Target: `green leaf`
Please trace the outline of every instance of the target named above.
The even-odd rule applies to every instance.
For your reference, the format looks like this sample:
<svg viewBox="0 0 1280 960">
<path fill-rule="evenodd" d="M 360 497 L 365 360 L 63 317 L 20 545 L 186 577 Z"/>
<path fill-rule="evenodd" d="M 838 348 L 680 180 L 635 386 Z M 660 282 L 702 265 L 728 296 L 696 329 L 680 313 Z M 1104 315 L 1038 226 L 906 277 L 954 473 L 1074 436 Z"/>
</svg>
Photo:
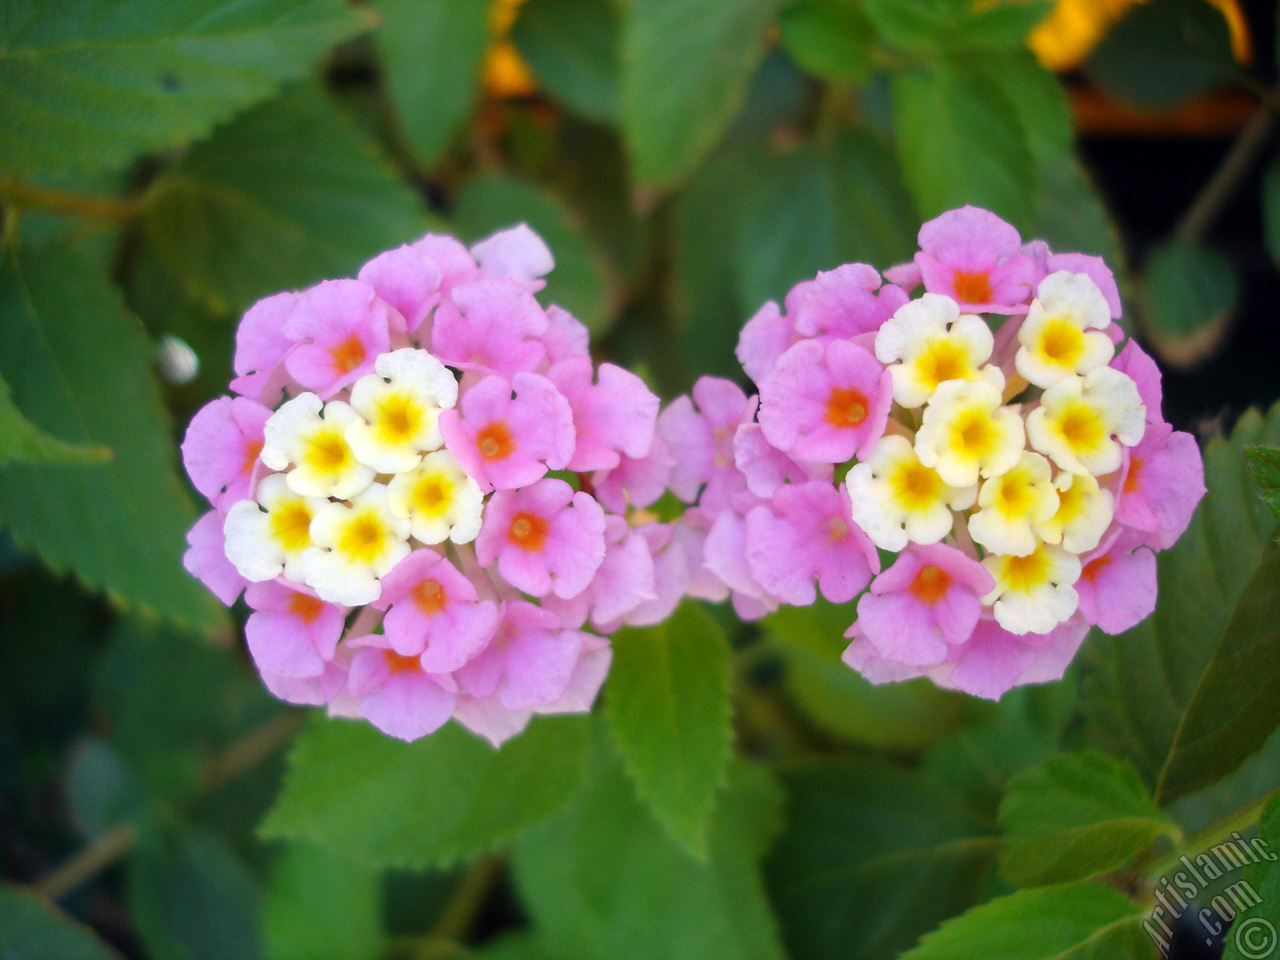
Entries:
<svg viewBox="0 0 1280 960">
<path fill-rule="evenodd" d="M 0 267 L 0 374 L 12 387 L 15 401 L 37 427 L 70 442 L 108 446 L 116 453 L 112 462 L 94 467 L 10 466 L 0 471 L 0 523 L 8 527 L 18 546 L 35 551 L 55 571 L 71 570 L 89 587 L 204 630 L 217 630 L 226 619 L 219 605 L 181 566 L 185 535 L 195 516 L 177 475 L 170 429 L 150 367 L 152 351 L 138 324 L 125 313 L 119 295 L 106 279 L 60 242 L 51 241 L 37 253 L 8 250 Z"/>
<path fill-rule="evenodd" d="M 1053 9 L 1049 0 L 999 0 L 993 3 L 976 4 L 968 0 L 864 0 L 863 7 L 878 31 L 888 43 L 907 51 L 925 53 L 954 53 L 965 50 L 998 51 L 1003 52 L 1023 47 L 1029 32 Z"/>
<path fill-rule="evenodd" d="M 69 3 L 39 4 L 26 0 L 10 6 L 0 23 L 0 158 L 0 170 L 45 174 L 121 167 L 139 153 L 181 144 L 204 134 L 217 122 L 272 94 L 283 81 L 300 76 L 331 46 L 369 26 L 367 18 L 340 0 L 127 0 L 73 0 Z"/>
<path fill-rule="evenodd" d="M 613 318 L 610 292 L 602 259 L 560 201 L 555 196 L 528 182 L 508 178 L 486 177 L 470 181 L 458 197 L 453 223 L 458 234 L 469 241 L 479 240 L 498 230 L 524 222 L 542 236 L 555 257 L 555 268 L 547 278 L 547 286 L 540 296 L 544 302 L 558 304 L 586 324 L 594 335 L 601 335 L 611 325 Z"/>
<path fill-rule="evenodd" d="M 606 695 L 606 716 L 639 795 L 652 807 L 655 815 L 676 840 L 697 856 L 704 856 L 713 801 L 724 780 L 731 753 L 732 737 L 730 691 L 731 671 L 729 646 L 720 625 L 695 603 L 686 600 L 666 622 L 648 628 L 625 628 L 616 633 Z"/>
<path fill-rule="evenodd" d="M 618 108 L 619 40 L 620 26 L 617 12 L 610 0 L 529 0 L 520 9 L 511 35 L 519 51 L 548 93 L 585 118 L 604 123 L 614 120 Z"/>
<path fill-rule="evenodd" d="M 1015 112 L 1038 171 L 1070 159 L 1073 139 L 1073 119 L 1063 84 L 1054 73 L 1043 67 L 1030 49 L 1005 51 L 997 58 L 978 58 L 965 65 L 999 88 Z"/>
<path fill-rule="evenodd" d="M 1112 888 L 1088 881 L 1015 892 L 976 907 L 923 938 L 919 946 L 901 955 L 900 960 L 965 960 L 977 957 L 989 960 L 1155 960 L 1156 950 L 1141 927 L 1142 909 Z"/>
<path fill-rule="evenodd" d="M 731 769 L 728 787 L 719 799 L 705 862 L 693 858 L 667 835 L 637 798 L 620 764 L 610 763 L 566 809 L 544 825 L 528 832 L 515 846 L 514 870 L 519 896 L 532 915 L 548 954 L 584 960 L 642 957 L 651 960 L 782 960 L 757 862 L 778 827 L 778 788 L 763 770 L 740 762 Z"/>
<path fill-rule="evenodd" d="M 1159 602 L 1153 616 L 1118 638 L 1095 638 L 1086 648 L 1085 698 L 1082 704 L 1095 741 L 1132 760 L 1152 789 L 1158 805 L 1215 782 L 1260 748 L 1280 721 L 1280 550 L 1270 543 L 1276 532 L 1276 522 L 1249 479 L 1240 451 L 1244 445 L 1280 443 L 1280 409 L 1277 405 L 1265 419 L 1253 410 L 1239 420 L 1230 438 L 1215 437 L 1204 448 L 1207 494 L 1178 543 L 1158 556 Z"/>
<path fill-rule="evenodd" d="M 58 464 L 90 463 L 110 460 L 112 453 L 110 448 L 71 444 L 44 433 L 26 418 L 13 403 L 8 385 L 0 378 L 0 469 L 14 462 L 29 464 L 51 463 Z"/>
<path fill-rule="evenodd" d="M 146 791 L 136 774 L 109 745 L 95 738 L 88 738 L 77 747 L 70 761 L 67 774 L 66 799 L 77 824 L 88 836 L 95 837 L 138 816 L 145 807 Z"/>
<path fill-rule="evenodd" d="M 1260 838 L 1250 845 L 1250 850 L 1256 857 L 1245 869 L 1244 879 L 1226 890 L 1229 906 L 1238 913 L 1228 935 L 1223 960 L 1257 960 L 1273 955 L 1280 923 L 1280 870 L 1276 866 L 1275 856 L 1280 847 L 1280 795 L 1276 795 L 1265 807 L 1260 818 Z M 1258 845 L 1265 845 L 1259 857 Z"/>
<path fill-rule="evenodd" d="M 765 31 L 781 0 L 635 0 L 624 9 L 620 119 L 638 180 L 654 188 L 665 188 L 686 177 L 718 141 L 741 104 L 751 75 L 765 52 Z"/>
<path fill-rule="evenodd" d="M 781 302 L 793 284 L 811 278 L 818 272 L 856 261 L 890 265 L 909 258 L 916 247 L 910 225 L 910 203 L 891 153 L 880 141 L 868 135 L 848 133 L 827 145 L 799 149 L 774 159 L 761 173 L 756 189 L 749 196 L 736 236 L 737 282 L 741 300 L 754 312 L 769 298 Z"/>
<path fill-rule="evenodd" d="M 844 956 L 856 943 L 856 955 L 864 960 L 891 960 L 943 920 L 962 911 L 979 899 L 983 878 L 990 872 L 1000 840 L 960 811 L 954 799 L 918 775 L 880 761 L 810 761 L 790 769 L 784 776 L 788 799 L 785 830 L 768 858 L 768 880 L 782 920 L 790 955 L 798 960 Z"/>
<path fill-rule="evenodd" d="M 90 928 L 81 924 L 44 900 L 12 884 L 0 884 L 0 956 L 6 960 L 120 960 L 120 955 L 100 940 Z"/>
<path fill-rule="evenodd" d="M 855 604 L 835 605 L 820 600 L 809 607 L 783 607 L 762 621 L 767 636 L 784 659 L 786 687 L 806 716 L 828 732 L 859 745 L 895 751 L 916 751 L 926 748 L 953 729 L 959 721 L 965 698 L 942 690 L 925 680 L 874 687 L 839 659 L 848 642 L 842 635 L 855 618 Z"/>
<path fill-rule="evenodd" d="M 1142 277 L 1141 298 L 1143 329 L 1157 354 L 1163 359 L 1179 367 L 1190 367 L 1206 359 L 1217 349 L 1227 332 L 1239 294 L 1239 283 L 1230 260 L 1215 250 L 1191 243 L 1169 241 L 1160 245 L 1149 255 Z"/>
<path fill-rule="evenodd" d="M 379 156 L 365 136 L 316 88 L 305 84 L 233 121 L 162 176 L 149 192 L 143 220 L 148 245 L 187 297 L 217 315 L 236 315 L 260 296 L 310 284 L 329 276 L 354 275 L 362 263 L 384 249 L 417 239 L 428 226 L 419 200 Z"/>
<path fill-rule="evenodd" d="M 875 36 L 873 26 L 861 8 L 846 0 L 801 0 L 785 9 L 780 20 L 782 46 L 808 73 L 824 79 L 858 85 L 865 83 L 870 76 L 872 65 L 871 57 Z"/>
<path fill-rule="evenodd" d="M 385 947 L 381 921 L 381 891 L 379 874 L 366 866 L 336 856 L 311 844 L 290 844 L 275 864 L 263 907 L 264 941 L 268 960 L 313 960 L 319 956 L 331 960 L 374 960 L 383 955 Z"/>
<path fill-rule="evenodd" d="M 939 61 L 935 64 L 900 70 L 892 75 L 895 128 L 906 181 L 925 219 L 968 203 L 986 208 L 1017 224 L 1025 225 L 1030 220 L 1035 189 L 1034 158 L 1015 103 L 980 70 L 957 62 Z"/>
<path fill-rule="evenodd" d="M 1021 887 L 1084 879 L 1116 869 L 1151 845 L 1157 837 L 1166 834 L 1177 838 L 1177 828 L 1159 811 L 1133 765 L 1097 752 L 1063 754 L 1012 778 L 999 814 L 1006 831 L 1006 842 L 1001 857 L 1001 873 L 1010 883 Z"/>
<path fill-rule="evenodd" d="M 126 878 L 130 913 L 136 930 L 152 960 L 258 960 L 263 956 L 259 928 L 260 893 L 257 881 L 216 836 L 179 827 L 144 836 L 127 863 Z"/>
<path fill-rule="evenodd" d="M 491 5 L 487 0 L 375 0 L 374 7 L 383 21 L 374 36 L 389 94 L 399 117 L 400 127 L 419 163 L 425 170 L 436 166 L 471 113 L 477 97 L 482 64 L 489 39 L 488 17 Z"/>
<path fill-rule="evenodd" d="M 1280 448 L 1256 445 L 1244 446 L 1242 451 L 1252 477 L 1261 497 L 1278 519 L 1280 519 Z"/>
<path fill-rule="evenodd" d="M 1041 182 L 1036 198 L 1036 207 L 1032 237 L 1046 240 L 1053 249 L 1078 251 L 1102 257 L 1119 274 L 1125 262 L 1118 230 L 1099 192 L 1079 161 L 1068 158 L 1039 167 Z"/>
<path fill-rule="evenodd" d="M 530 727 L 497 750 L 454 723 L 410 745 L 388 737 L 367 724 L 316 718 L 295 743 L 279 800 L 261 828 L 267 837 L 313 841 L 351 858 L 383 866 L 445 865 L 495 848 L 564 805 L 583 778 L 590 722 L 586 717 L 536 717 Z"/>
</svg>

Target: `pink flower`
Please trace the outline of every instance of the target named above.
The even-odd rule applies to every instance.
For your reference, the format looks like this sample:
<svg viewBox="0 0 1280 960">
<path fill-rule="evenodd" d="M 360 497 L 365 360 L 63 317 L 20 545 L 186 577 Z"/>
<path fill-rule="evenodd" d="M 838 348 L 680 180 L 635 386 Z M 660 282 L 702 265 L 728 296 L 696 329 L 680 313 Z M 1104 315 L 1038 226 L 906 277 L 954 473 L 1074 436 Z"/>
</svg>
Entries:
<svg viewBox="0 0 1280 960">
<path fill-rule="evenodd" d="M 450 719 L 456 705 L 455 688 L 448 675 L 432 675 L 424 671 L 417 657 L 405 657 L 381 646 L 383 637 L 369 636 L 349 641 L 357 648 L 351 662 L 348 680 L 348 691 L 358 702 L 358 711 L 376 727 L 391 736 L 411 742 L 436 730 Z"/>
<path fill-rule="evenodd" d="M 263 683 L 272 695 L 285 702 L 305 706 L 318 706 L 330 703 L 346 686 L 348 672 L 346 666 L 334 662 L 326 663 L 324 671 L 319 675 L 307 677 L 289 677 L 259 670 Z"/>
<path fill-rule="evenodd" d="M 484 490 L 519 488 L 535 481 L 551 469 L 565 469 L 573 453 L 575 436 L 570 405 L 549 380 L 542 376 L 521 371 L 510 382 L 500 376 L 487 376 L 462 394 L 458 409 L 442 411 L 439 423 L 447 448 Z"/>
<path fill-rule="evenodd" d="M 310 594 L 274 581 L 249 584 L 245 600 L 254 611 L 246 623 L 245 634 L 248 648 L 259 671 L 289 678 L 317 677 L 324 673 L 328 662 L 332 661 L 344 627 L 347 608 L 322 601 Z"/>
<path fill-rule="evenodd" d="M 569 484 L 559 479 L 544 479 L 517 491 L 497 491 L 487 506 L 484 524 L 476 541 L 477 558 L 486 567 L 496 559 L 501 577 L 519 590 L 541 598 L 552 592 L 560 598 L 572 598 L 586 589 L 605 557 L 604 510 L 587 492 L 575 492 Z"/>
<path fill-rule="evenodd" d="M 555 263 L 553 255 L 539 235 L 529 228 L 527 224 L 521 223 L 511 228 L 500 231 L 473 245 L 470 251 L 486 277 L 508 279 L 518 282 L 531 292 L 536 292 L 546 285 L 540 278 L 553 270 Z"/>
<path fill-rule="evenodd" d="M 195 415 L 189 425 L 181 448 L 184 464 L 193 484 L 216 507 L 224 511 L 237 501 L 249 498 L 252 493 L 252 475 L 263 446 L 264 426 L 272 411 L 256 401 L 241 397 L 219 397 L 206 405 Z"/>
<path fill-rule="evenodd" d="M 655 433 L 648 452 L 638 459 L 622 455 L 619 464 L 611 470 L 595 472 L 592 477 L 592 490 L 597 498 L 608 510 L 624 515 L 629 508 L 643 509 L 655 503 L 666 490 L 675 462 L 662 438 Z"/>
<path fill-rule="evenodd" d="M 744 326 L 740 334 L 735 353 L 748 376 L 757 384 L 772 370 L 778 359 L 798 339 L 793 320 L 782 312 L 775 302 L 768 300 Z"/>
<path fill-rule="evenodd" d="M 279 366 L 294 344 L 284 333 L 284 322 L 300 297 L 297 293 L 285 292 L 259 300 L 245 313 L 236 331 L 236 346 L 233 367 L 237 376 L 230 384 L 231 390 L 244 396 L 266 402 L 273 391 L 278 392 L 284 384 L 276 375 Z"/>
<path fill-rule="evenodd" d="M 1064 270 L 1074 273 L 1083 273 L 1090 277 L 1098 287 L 1109 307 L 1113 319 L 1119 319 L 1122 315 L 1122 308 L 1117 284 L 1113 273 L 1102 258 L 1079 253 L 1049 254 L 1045 267 L 1046 275 Z"/>
<path fill-rule="evenodd" d="M 943 214 L 922 226 L 917 237 L 922 251 L 915 256 L 926 291 L 951 296 L 965 312 L 1017 313 L 1028 300 L 1034 275 L 1034 264 L 1021 250 L 1021 239 L 1016 229 L 989 211 L 967 206 Z"/>
<path fill-rule="evenodd" d="M 440 289 L 443 273 L 439 265 L 419 247 L 405 245 L 380 254 L 362 267 L 358 275 L 359 280 L 372 286 L 379 298 L 391 306 L 397 312 L 391 316 L 392 332 L 400 334 L 417 332 L 440 299 Z"/>
<path fill-rule="evenodd" d="M 758 402 L 755 397 L 750 398 L 734 383 L 720 378 L 702 377 L 694 385 L 691 398 L 682 395 L 669 405 L 658 418 L 658 431 L 675 461 L 670 480 L 671 491 L 687 503 L 697 502 L 703 485 L 701 505 L 708 510 L 717 511 L 726 504 L 733 493 L 744 488 L 745 483 L 734 463 L 733 440 L 739 425 L 752 419 Z"/>
<path fill-rule="evenodd" d="M 538 340 L 548 329 L 547 316 L 532 295 L 522 286 L 514 281 L 485 279 L 453 289 L 450 300 L 441 304 L 434 317 L 431 335 L 431 352 L 448 365 L 463 369 L 491 372 L 510 378 L 519 372 L 536 370 L 545 358 L 545 348 Z"/>
<path fill-rule="evenodd" d="M 574 452 L 567 469 L 580 472 L 611 469 L 619 464 L 621 453 L 633 458 L 643 457 L 648 451 L 654 436 L 659 400 L 636 375 L 606 362 L 599 366 L 597 375 L 588 357 L 569 357 L 552 366 L 546 375 L 570 404 L 576 436 Z M 599 382 L 592 384 L 594 374 Z"/>
<path fill-rule="evenodd" d="M 1048 634 L 1015 635 L 1007 632 L 993 620 L 980 620 L 969 642 L 960 647 L 953 667 L 949 664 L 931 671 L 931 675 L 939 685 L 986 699 L 998 700 L 1014 686 L 1054 681 L 1061 678 L 1089 630 L 1089 626 L 1077 617 L 1060 625 Z"/>
<path fill-rule="evenodd" d="M 1131 339 L 1109 365 L 1130 377 L 1134 382 L 1146 411 L 1145 418 L 1148 424 L 1162 423 L 1162 374 L 1154 360 Z"/>
<path fill-rule="evenodd" d="M 496 695 L 500 705 L 509 710 L 531 708 L 554 702 L 563 695 L 569 684 L 583 649 L 585 635 L 577 631 L 562 629 L 559 617 L 554 613 L 523 600 L 514 600 L 503 603 L 502 616 L 496 635 L 489 647 L 454 674 L 463 691 L 472 697 L 482 699 Z"/>
<path fill-rule="evenodd" d="M 841 464 L 857 455 L 865 456 L 884 433 L 892 400 L 892 377 L 868 350 L 839 339 L 825 344 L 810 340 L 792 346 L 761 385 L 760 424 L 769 442 L 799 459 Z"/>
<path fill-rule="evenodd" d="M 224 528 L 224 516 L 216 509 L 203 514 L 187 533 L 188 550 L 184 553 L 183 564 L 185 569 L 204 584 L 223 604 L 230 607 L 248 583 L 237 571 L 226 555 Z"/>
<path fill-rule="evenodd" d="M 735 464 L 744 477 L 748 490 L 755 496 L 768 498 L 781 486 L 787 483 L 801 483 L 811 480 L 829 480 L 833 472 L 831 466 L 824 464 L 800 463 L 769 443 L 758 423 L 743 423 L 737 430 L 734 440 L 734 454 Z"/>
<path fill-rule="evenodd" d="M 1126 449 L 1127 466 L 1122 470 L 1122 480 L 1117 495 L 1115 518 L 1122 525 L 1149 534 L 1143 541 L 1158 549 L 1166 549 L 1174 544 L 1186 529 L 1199 502 L 1206 492 L 1202 457 L 1194 438 L 1184 432 L 1176 432 L 1166 423 L 1148 424 L 1141 440 L 1135 447 Z"/>
<path fill-rule="evenodd" d="M 326 399 L 373 370 L 377 356 L 388 351 L 394 310 L 378 298 L 373 287 L 358 280 L 326 280 L 302 293 L 284 325 L 285 335 L 299 344 L 285 358 L 286 369 L 298 384 Z M 403 326 L 403 318 L 396 318 L 396 326 Z"/>
<path fill-rule="evenodd" d="M 542 603 L 560 615 L 565 626 L 572 627 L 580 626 L 589 618 L 594 626 L 607 634 L 621 624 L 623 618 L 643 602 L 657 599 L 654 590 L 655 566 L 648 542 L 640 532 L 631 528 L 622 517 L 610 515 L 605 517 L 605 556 L 590 584 L 580 593 L 567 600 L 549 596 Z"/>
<path fill-rule="evenodd" d="M 908 300 L 906 293 L 896 286 L 886 285 L 881 289 L 881 274 L 865 263 L 844 264 L 831 271 L 821 272 L 807 285 L 794 314 L 795 330 L 806 337 L 822 335 L 847 338 L 874 332 Z"/>
<path fill-rule="evenodd" d="M 635 626 L 645 626 L 662 622 L 674 611 L 690 586 L 691 578 L 688 552 L 675 540 L 673 524 L 649 523 L 635 528 L 634 534 L 643 537 L 653 559 L 653 598 L 642 602 L 626 614 L 626 623 Z"/>
<path fill-rule="evenodd" d="M 1130 533 L 1124 533 L 1082 558 L 1084 562 L 1081 576 L 1074 586 L 1079 598 L 1079 614 L 1085 621 L 1112 635 L 1122 633 L 1135 626 L 1155 610 L 1157 595 L 1157 567 L 1155 554 L 1151 551 L 1134 545 L 1140 538 Z"/>
<path fill-rule="evenodd" d="M 755 506 L 746 516 L 746 555 L 753 577 L 768 593 L 786 603 L 803 606 L 816 600 L 815 581 L 826 599 L 841 604 L 857 596 L 881 567 L 875 546 L 852 521 L 849 500 L 843 488 L 837 489 L 828 482 L 816 481 L 777 488 L 769 505 Z"/>
<path fill-rule="evenodd" d="M 402 656 L 419 656 L 423 670 L 432 674 L 448 673 L 457 669 L 486 647 L 496 630 L 499 614 L 496 601 L 479 599 L 474 584 L 441 555 L 433 550 L 419 549 L 410 554 L 382 579 L 382 594 L 377 606 L 391 606 L 383 622 L 387 645 Z"/>
<path fill-rule="evenodd" d="M 982 564 L 953 547 L 939 544 L 910 547 L 899 555 L 891 568 L 878 576 L 858 604 L 858 624 L 862 633 L 886 659 L 912 666 L 932 666 L 946 661 L 951 647 L 967 642 L 978 623 L 982 608 L 981 598 L 994 588 L 994 581 Z"/>
<path fill-rule="evenodd" d="M 545 349 L 547 363 L 554 364 L 573 356 L 589 357 L 589 332 L 586 326 L 560 307 L 553 305 L 545 310 L 548 323 L 546 332 L 539 338 Z"/>
<path fill-rule="evenodd" d="M 411 245 L 414 249 L 423 253 L 436 263 L 441 271 L 439 291 L 442 297 L 448 297 L 455 287 L 472 282 L 480 278 L 480 270 L 465 246 L 452 236 L 429 233 Z"/>
<path fill-rule="evenodd" d="M 730 590 L 730 596 L 735 613 L 744 621 L 758 619 L 777 607 L 777 601 L 756 578 L 749 559 L 748 549 L 746 513 L 760 501 L 744 491 L 743 496 L 749 502 L 737 504 L 740 509 L 728 508 L 721 510 L 711 523 L 702 546 L 702 567 Z M 696 585 L 691 583 L 691 593 Z M 709 598 L 716 599 L 713 592 Z"/>
</svg>

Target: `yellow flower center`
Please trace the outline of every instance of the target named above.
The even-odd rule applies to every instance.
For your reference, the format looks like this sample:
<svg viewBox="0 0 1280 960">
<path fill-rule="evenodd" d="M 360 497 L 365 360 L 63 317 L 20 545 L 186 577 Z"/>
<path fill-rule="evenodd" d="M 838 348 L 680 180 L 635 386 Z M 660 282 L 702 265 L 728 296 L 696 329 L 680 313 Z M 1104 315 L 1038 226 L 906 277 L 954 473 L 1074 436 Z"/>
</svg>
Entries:
<svg viewBox="0 0 1280 960">
<path fill-rule="evenodd" d="M 338 540 L 337 547 L 338 551 L 354 561 L 365 563 L 373 563 L 383 553 L 390 533 L 380 519 L 372 513 L 367 511 L 359 513 L 346 524 Z"/>
<path fill-rule="evenodd" d="M 411 397 L 393 393 L 384 398 L 378 409 L 377 427 L 384 440 L 390 443 L 405 442 L 420 431 L 424 417 L 424 412 L 420 405 Z"/>
<path fill-rule="evenodd" d="M 442 473 L 425 474 L 418 482 L 413 492 L 413 503 L 416 510 L 421 513 L 431 515 L 438 515 L 446 512 L 453 498 L 453 483 Z"/>
<path fill-rule="evenodd" d="M 1047 582 L 1051 568 L 1050 558 L 1044 550 L 1038 549 L 1025 557 L 1003 557 L 1003 584 L 1009 592 L 1020 593 L 1029 593 L 1041 587 Z"/>
<path fill-rule="evenodd" d="M 324 474 L 336 474 L 349 465 L 352 458 L 349 448 L 340 430 L 335 427 L 326 427 L 317 432 L 311 439 L 304 456 L 307 465 L 315 471 Z"/>
<path fill-rule="evenodd" d="M 1069 446 L 1074 450 L 1087 450 L 1096 449 L 1106 438 L 1106 432 L 1100 417 L 1090 405 L 1077 401 L 1066 407 L 1058 417 L 1058 431 Z"/>
<path fill-rule="evenodd" d="M 917 368 L 921 377 L 932 389 L 936 389 L 937 385 L 948 380 L 969 379 L 972 372 L 972 368 L 964 351 L 961 347 L 948 338 L 938 338 L 929 345 L 918 361 Z"/>
<path fill-rule="evenodd" d="M 1085 349 L 1085 340 L 1083 332 L 1067 321 L 1060 319 L 1052 319 L 1046 324 L 1040 335 L 1040 350 L 1047 359 L 1063 367 L 1073 368 L 1080 359 Z"/>
<path fill-rule="evenodd" d="M 938 500 L 942 493 L 943 483 L 934 471 L 918 462 L 912 461 L 903 464 L 887 478 L 895 500 L 906 509 L 913 512 L 929 508 Z"/>
<path fill-rule="evenodd" d="M 271 530 L 274 537 L 284 548 L 287 552 L 294 553 L 302 550 L 311 544 L 310 529 L 312 514 L 306 503 L 301 500 L 297 500 L 281 505 L 270 513 Z"/>
</svg>

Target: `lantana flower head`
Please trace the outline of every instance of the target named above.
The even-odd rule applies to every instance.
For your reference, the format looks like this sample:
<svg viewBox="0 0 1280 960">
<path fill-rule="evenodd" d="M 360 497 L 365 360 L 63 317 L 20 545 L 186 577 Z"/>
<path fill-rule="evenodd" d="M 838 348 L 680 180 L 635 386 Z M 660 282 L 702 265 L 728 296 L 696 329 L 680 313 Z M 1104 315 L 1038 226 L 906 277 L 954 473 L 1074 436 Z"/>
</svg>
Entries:
<svg viewBox="0 0 1280 960">
<path fill-rule="evenodd" d="M 1156 591 L 1154 553 L 1173 544 L 1204 492 L 1202 463 L 1194 440 L 1162 420 L 1159 371 L 1136 343 L 1124 341 L 1115 279 L 1099 257 L 1052 251 L 1044 241 L 1023 242 L 1016 229 L 988 211 L 966 206 L 923 225 L 915 258 L 878 276 L 868 264 L 845 265 L 797 285 L 781 305 L 765 304 L 743 328 L 737 354 L 759 391 L 759 400 L 729 383 L 716 386 L 717 404 L 704 381 L 659 418 L 667 447 L 681 452 L 674 492 L 689 505 L 674 526 L 690 594 L 714 601 L 731 597 L 740 616 L 761 616 L 780 606 L 858 600 L 844 661 L 876 684 L 927 676 L 940 685 L 995 700 L 1013 686 L 1059 679 L 1092 625 L 1113 633 L 1130 628 L 1153 610 Z M 878 550 L 896 555 L 882 572 Z"/>
<path fill-rule="evenodd" d="M 251 610 L 246 631 L 250 652 L 270 692 L 290 702 L 327 706 L 331 714 L 364 718 L 391 736 L 415 740 L 453 718 L 495 743 L 520 731 L 534 713 L 587 711 L 607 674 L 611 652 L 606 633 L 635 616 L 650 622 L 670 611 L 689 585 L 681 567 L 665 559 L 662 598 L 656 590 L 659 555 L 670 550 L 674 531 L 638 510 L 662 496 L 675 461 L 657 436 L 658 400 L 639 378 L 616 366 L 591 362 L 586 328 L 564 310 L 535 299 L 555 261 L 539 237 L 522 224 L 468 248 L 450 236 L 432 235 L 373 258 L 354 279 L 329 280 L 302 292 L 276 294 L 249 308 L 236 335 L 234 397 L 217 398 L 194 417 L 182 449 L 188 473 L 213 508 L 193 526 L 185 565 L 227 605 L 243 594 Z"/>
</svg>

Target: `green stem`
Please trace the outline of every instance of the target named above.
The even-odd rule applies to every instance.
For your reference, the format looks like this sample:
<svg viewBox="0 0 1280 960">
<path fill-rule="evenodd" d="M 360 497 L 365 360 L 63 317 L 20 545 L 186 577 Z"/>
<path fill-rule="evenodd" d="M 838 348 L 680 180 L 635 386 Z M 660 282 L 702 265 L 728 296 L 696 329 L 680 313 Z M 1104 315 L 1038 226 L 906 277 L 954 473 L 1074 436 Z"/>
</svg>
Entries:
<svg viewBox="0 0 1280 960">
<path fill-rule="evenodd" d="M 1224 817 L 1188 838 L 1185 842 L 1158 862 L 1147 874 L 1148 880 L 1153 884 L 1177 863 L 1180 856 L 1200 853 L 1227 839 L 1233 834 L 1256 824 L 1262 811 L 1271 800 L 1280 794 L 1280 788 L 1276 788 L 1257 798 L 1238 810 Z"/>
<path fill-rule="evenodd" d="M 50 213 L 117 222 L 128 220 L 136 216 L 140 208 L 139 202 L 78 193 L 35 185 L 13 176 L 0 180 L 0 198 L 6 205 L 22 209 L 32 208 Z"/>
</svg>

